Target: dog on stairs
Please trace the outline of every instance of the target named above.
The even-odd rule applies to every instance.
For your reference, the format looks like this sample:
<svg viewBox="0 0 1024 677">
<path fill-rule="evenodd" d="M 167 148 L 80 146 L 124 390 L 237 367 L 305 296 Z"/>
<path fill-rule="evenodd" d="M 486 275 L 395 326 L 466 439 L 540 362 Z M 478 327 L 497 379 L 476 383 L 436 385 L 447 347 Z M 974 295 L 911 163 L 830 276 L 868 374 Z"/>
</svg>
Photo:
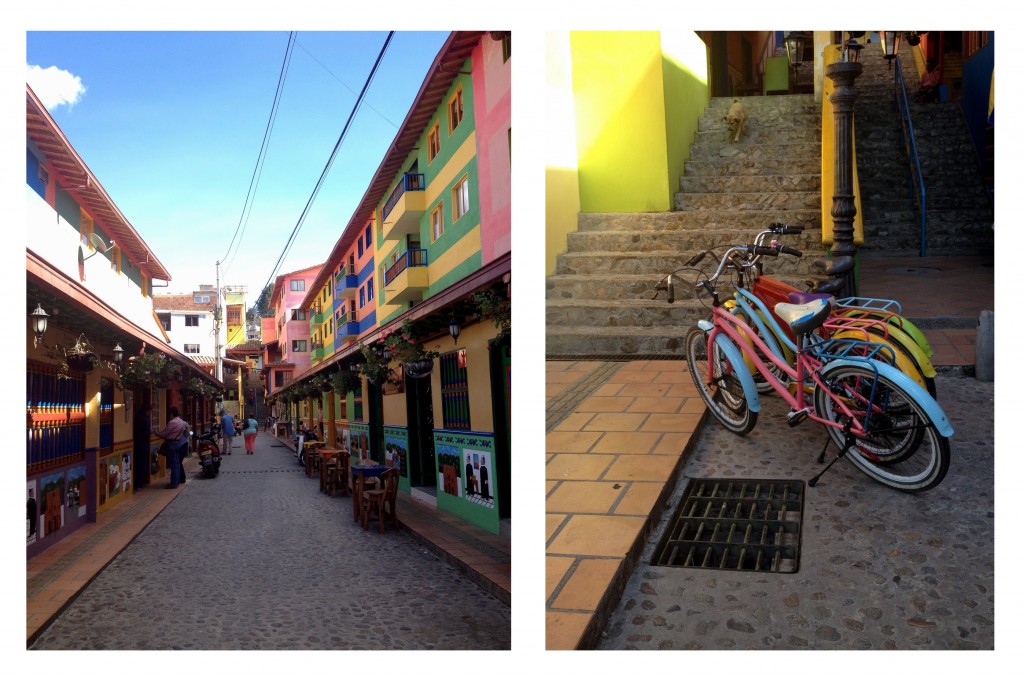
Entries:
<svg viewBox="0 0 1024 677">
<path fill-rule="evenodd" d="M 727 124 L 729 135 L 733 137 L 734 143 L 738 141 L 747 121 L 747 113 L 745 108 L 737 98 L 731 106 L 727 114 L 723 119 Z"/>
</svg>

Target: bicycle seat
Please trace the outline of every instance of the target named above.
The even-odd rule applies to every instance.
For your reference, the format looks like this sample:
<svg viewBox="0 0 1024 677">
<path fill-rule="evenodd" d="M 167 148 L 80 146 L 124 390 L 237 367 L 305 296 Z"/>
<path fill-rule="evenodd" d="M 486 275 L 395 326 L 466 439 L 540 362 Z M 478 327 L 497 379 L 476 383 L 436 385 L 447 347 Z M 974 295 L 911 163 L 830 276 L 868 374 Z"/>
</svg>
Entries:
<svg viewBox="0 0 1024 677">
<path fill-rule="evenodd" d="M 831 299 L 833 298 L 831 294 L 811 292 L 805 292 L 795 291 L 788 294 L 789 301 L 794 304 L 805 304 L 809 302 L 821 299 Z"/>
<path fill-rule="evenodd" d="M 831 311 L 831 305 L 828 299 L 827 297 L 800 304 L 777 303 L 775 307 L 775 314 L 792 327 L 793 331 L 798 334 L 806 334 L 813 331 L 824 323 Z"/>
</svg>

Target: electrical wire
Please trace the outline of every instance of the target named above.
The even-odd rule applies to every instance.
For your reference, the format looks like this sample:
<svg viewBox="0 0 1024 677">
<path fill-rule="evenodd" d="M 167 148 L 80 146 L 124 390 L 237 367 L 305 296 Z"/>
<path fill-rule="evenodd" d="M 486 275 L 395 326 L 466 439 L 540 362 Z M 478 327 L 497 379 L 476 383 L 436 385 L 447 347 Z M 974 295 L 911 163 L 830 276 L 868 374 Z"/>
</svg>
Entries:
<svg viewBox="0 0 1024 677">
<path fill-rule="evenodd" d="M 293 30 L 289 35 L 285 54 L 282 64 L 273 103 L 256 164 L 252 175 L 240 218 L 226 254 L 221 260 L 231 259 L 225 267 L 225 274 L 240 246 L 252 207 L 264 164 L 281 98 L 296 40 L 296 34 Z"/>
<path fill-rule="evenodd" d="M 315 187 L 287 241 L 267 281 L 261 289 L 266 288 L 274 279 L 295 240 L 297 234 L 309 212 L 325 180 L 350 127 L 351 123 L 359 109 L 366 92 L 370 85 L 394 34 L 392 30 L 388 35 L 372 68 L 360 92 L 349 116 Z"/>
</svg>

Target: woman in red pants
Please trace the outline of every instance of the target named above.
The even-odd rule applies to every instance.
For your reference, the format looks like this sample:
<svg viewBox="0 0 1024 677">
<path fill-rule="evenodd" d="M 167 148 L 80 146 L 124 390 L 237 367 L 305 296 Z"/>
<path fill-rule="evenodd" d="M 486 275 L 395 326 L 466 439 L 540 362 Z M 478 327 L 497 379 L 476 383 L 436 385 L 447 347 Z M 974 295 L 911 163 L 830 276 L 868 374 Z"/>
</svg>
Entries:
<svg viewBox="0 0 1024 677">
<path fill-rule="evenodd" d="M 247 454 L 253 454 L 254 452 L 255 439 L 258 431 L 258 423 L 255 418 L 250 417 L 245 420 L 245 426 L 242 431 L 245 448 Z"/>
</svg>

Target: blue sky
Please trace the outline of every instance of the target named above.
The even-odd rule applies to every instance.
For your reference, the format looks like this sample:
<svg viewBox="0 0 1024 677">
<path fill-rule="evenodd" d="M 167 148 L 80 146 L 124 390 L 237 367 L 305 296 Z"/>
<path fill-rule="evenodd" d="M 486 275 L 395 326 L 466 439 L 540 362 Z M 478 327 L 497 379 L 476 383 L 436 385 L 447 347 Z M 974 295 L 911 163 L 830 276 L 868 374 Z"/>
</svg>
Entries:
<svg viewBox="0 0 1024 677">
<path fill-rule="evenodd" d="M 298 32 L 258 187 L 239 244 L 229 247 L 240 221 L 270 113 L 288 42 L 288 32 L 30 32 L 26 34 L 27 79 L 87 165 L 174 278 L 167 289 L 155 291 L 185 292 L 215 280 L 215 261 L 223 261 L 221 283 L 247 285 L 251 304 L 267 281 L 312 192 L 386 38 L 387 32 Z M 337 157 L 278 274 L 321 263 L 341 233 L 405 117 L 427 71 L 448 32 L 397 32 L 391 41 Z"/>
</svg>

